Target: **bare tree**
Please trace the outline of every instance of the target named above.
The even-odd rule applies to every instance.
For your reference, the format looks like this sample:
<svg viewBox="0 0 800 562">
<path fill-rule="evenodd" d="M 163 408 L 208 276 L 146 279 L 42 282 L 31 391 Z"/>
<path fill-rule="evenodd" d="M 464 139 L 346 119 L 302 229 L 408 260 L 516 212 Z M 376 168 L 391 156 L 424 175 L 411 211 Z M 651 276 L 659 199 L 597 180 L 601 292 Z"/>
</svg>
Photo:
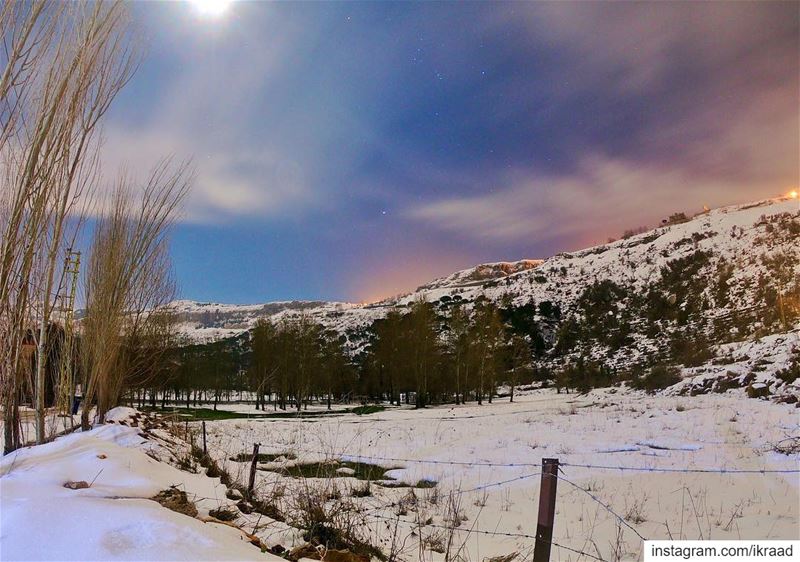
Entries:
<svg viewBox="0 0 800 562">
<path fill-rule="evenodd" d="M 174 298 L 175 288 L 172 278 L 166 236 L 188 191 L 192 178 L 190 165 L 186 162 L 176 165 L 165 159 L 151 173 L 140 197 L 136 197 L 129 177 L 122 175 L 111 198 L 110 205 L 99 220 L 93 239 L 86 278 L 86 314 L 82 324 L 81 352 L 84 363 L 84 401 L 81 424 L 88 429 L 90 411 L 96 400 L 98 420 L 102 421 L 105 413 L 119 401 L 127 381 L 138 367 L 125 352 L 125 340 L 135 342 L 157 327 L 152 323 L 163 319 L 152 312 L 161 310 Z"/>
<path fill-rule="evenodd" d="M 0 81 L 2 128 L 1 136 L 4 228 L 0 257 L 0 328 L 3 400 L 6 414 L 5 444 L 7 451 L 20 445 L 16 409 L 21 341 L 27 331 L 37 336 L 36 380 L 37 442 L 45 440 L 44 391 L 48 327 L 51 321 L 64 249 L 74 237 L 98 177 L 99 124 L 117 93 L 130 80 L 138 60 L 138 53 L 133 47 L 127 10 L 121 2 L 72 3 L 14 2 L 4 4 L 0 15 L 6 58 Z"/>
</svg>

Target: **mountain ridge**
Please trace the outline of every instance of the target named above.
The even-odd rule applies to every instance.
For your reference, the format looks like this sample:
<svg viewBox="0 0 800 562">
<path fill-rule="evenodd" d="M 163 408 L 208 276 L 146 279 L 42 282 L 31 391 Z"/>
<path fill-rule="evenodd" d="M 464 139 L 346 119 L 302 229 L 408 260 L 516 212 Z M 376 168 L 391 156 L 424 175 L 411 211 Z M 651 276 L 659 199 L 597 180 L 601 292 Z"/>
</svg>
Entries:
<svg viewBox="0 0 800 562">
<path fill-rule="evenodd" d="M 758 241 L 758 223 L 762 216 L 792 215 L 797 203 L 785 197 L 703 211 L 690 218 L 682 215 L 670 223 L 618 240 L 572 252 L 562 252 L 545 259 L 524 259 L 513 262 L 496 262 L 477 265 L 433 280 L 410 292 L 371 303 L 307 300 L 279 301 L 247 305 L 199 302 L 188 300 L 174 301 L 173 308 L 179 317 L 181 333 L 190 341 L 207 342 L 240 334 L 252 327 L 259 318 L 278 319 L 302 313 L 315 317 L 327 326 L 345 332 L 350 328 L 366 325 L 383 316 L 382 311 L 395 306 L 405 306 L 419 298 L 435 301 L 457 295 L 468 301 L 481 294 L 492 300 L 510 299 L 517 304 L 533 299 L 538 302 L 547 301 L 569 306 L 577 299 L 579 290 L 594 281 L 607 279 L 641 289 L 667 261 L 685 256 L 699 250 L 710 251 L 727 260 L 741 260 L 742 253 L 764 244 L 764 240 Z M 791 242 L 799 238 L 795 235 L 778 244 L 791 252 Z M 758 274 L 759 264 L 749 264 L 745 276 Z M 743 277 L 740 267 L 732 276 Z"/>
</svg>

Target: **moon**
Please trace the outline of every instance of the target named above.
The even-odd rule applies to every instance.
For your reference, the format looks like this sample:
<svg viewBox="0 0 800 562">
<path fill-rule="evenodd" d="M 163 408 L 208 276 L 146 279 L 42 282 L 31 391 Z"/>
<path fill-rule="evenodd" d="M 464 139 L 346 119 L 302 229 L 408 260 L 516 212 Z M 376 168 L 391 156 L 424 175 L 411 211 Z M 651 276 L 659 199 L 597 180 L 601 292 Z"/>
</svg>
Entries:
<svg viewBox="0 0 800 562">
<path fill-rule="evenodd" d="M 216 18 L 220 17 L 226 13 L 232 4 L 232 0 L 188 0 L 189 2 L 200 16 L 210 18 Z"/>
</svg>

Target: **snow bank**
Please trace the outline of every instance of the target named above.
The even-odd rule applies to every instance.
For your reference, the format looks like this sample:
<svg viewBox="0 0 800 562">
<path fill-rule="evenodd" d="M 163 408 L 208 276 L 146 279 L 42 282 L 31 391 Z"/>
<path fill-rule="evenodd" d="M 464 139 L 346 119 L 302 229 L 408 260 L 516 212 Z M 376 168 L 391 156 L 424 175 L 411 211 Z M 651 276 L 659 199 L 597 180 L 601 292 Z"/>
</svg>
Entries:
<svg viewBox="0 0 800 562">
<path fill-rule="evenodd" d="M 139 446 L 148 445 L 136 429 L 117 425 L 107 425 L 86 433 L 72 434 L 45 445 L 20 450 L 6 456 L 0 462 L 0 542 L 3 560 L 249 560 L 257 559 L 278 560 L 275 556 L 261 554 L 237 529 L 214 523 L 209 523 L 171 511 L 148 498 L 173 485 L 185 490 L 190 499 L 199 495 L 224 498 L 225 489 L 217 480 L 201 475 L 189 474 L 150 458 Z M 92 484 L 89 488 L 73 490 L 64 487 L 65 482 L 82 480 Z M 109 413 L 124 419 L 131 413 L 116 409 Z"/>
<path fill-rule="evenodd" d="M 126 421 L 136 416 L 138 412 L 134 408 L 123 406 L 118 406 L 108 411 L 105 416 L 105 420 L 108 422 L 117 421 Z"/>
</svg>

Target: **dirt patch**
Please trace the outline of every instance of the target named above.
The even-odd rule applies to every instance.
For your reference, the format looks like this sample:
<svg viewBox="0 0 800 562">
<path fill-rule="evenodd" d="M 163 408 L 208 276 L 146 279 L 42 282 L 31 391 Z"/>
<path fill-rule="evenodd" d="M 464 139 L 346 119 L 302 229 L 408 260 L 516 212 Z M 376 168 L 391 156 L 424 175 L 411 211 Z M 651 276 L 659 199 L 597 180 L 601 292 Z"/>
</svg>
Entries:
<svg viewBox="0 0 800 562">
<path fill-rule="evenodd" d="M 286 452 L 288 453 L 269 454 L 267 453 L 259 453 L 257 462 L 266 463 L 285 460 L 294 460 L 297 458 L 295 454 Z M 241 453 L 237 455 L 230 457 L 230 460 L 236 462 L 251 462 L 253 457 L 252 453 Z"/>
<path fill-rule="evenodd" d="M 211 510 L 209 512 L 209 516 L 222 521 L 233 521 L 237 518 L 237 514 L 235 511 L 221 507 L 220 508 Z"/>
<path fill-rule="evenodd" d="M 198 511 L 194 503 L 188 500 L 186 493 L 176 488 L 170 488 L 160 492 L 151 499 L 163 506 L 173 511 L 192 517 L 197 517 Z"/>
<path fill-rule="evenodd" d="M 286 467 L 264 468 L 258 469 L 273 472 L 296 478 L 333 478 L 350 477 L 365 481 L 388 480 L 394 480 L 393 478 L 386 476 L 386 472 L 393 469 L 373 464 L 345 461 L 331 461 L 327 462 L 305 463 Z"/>
</svg>

